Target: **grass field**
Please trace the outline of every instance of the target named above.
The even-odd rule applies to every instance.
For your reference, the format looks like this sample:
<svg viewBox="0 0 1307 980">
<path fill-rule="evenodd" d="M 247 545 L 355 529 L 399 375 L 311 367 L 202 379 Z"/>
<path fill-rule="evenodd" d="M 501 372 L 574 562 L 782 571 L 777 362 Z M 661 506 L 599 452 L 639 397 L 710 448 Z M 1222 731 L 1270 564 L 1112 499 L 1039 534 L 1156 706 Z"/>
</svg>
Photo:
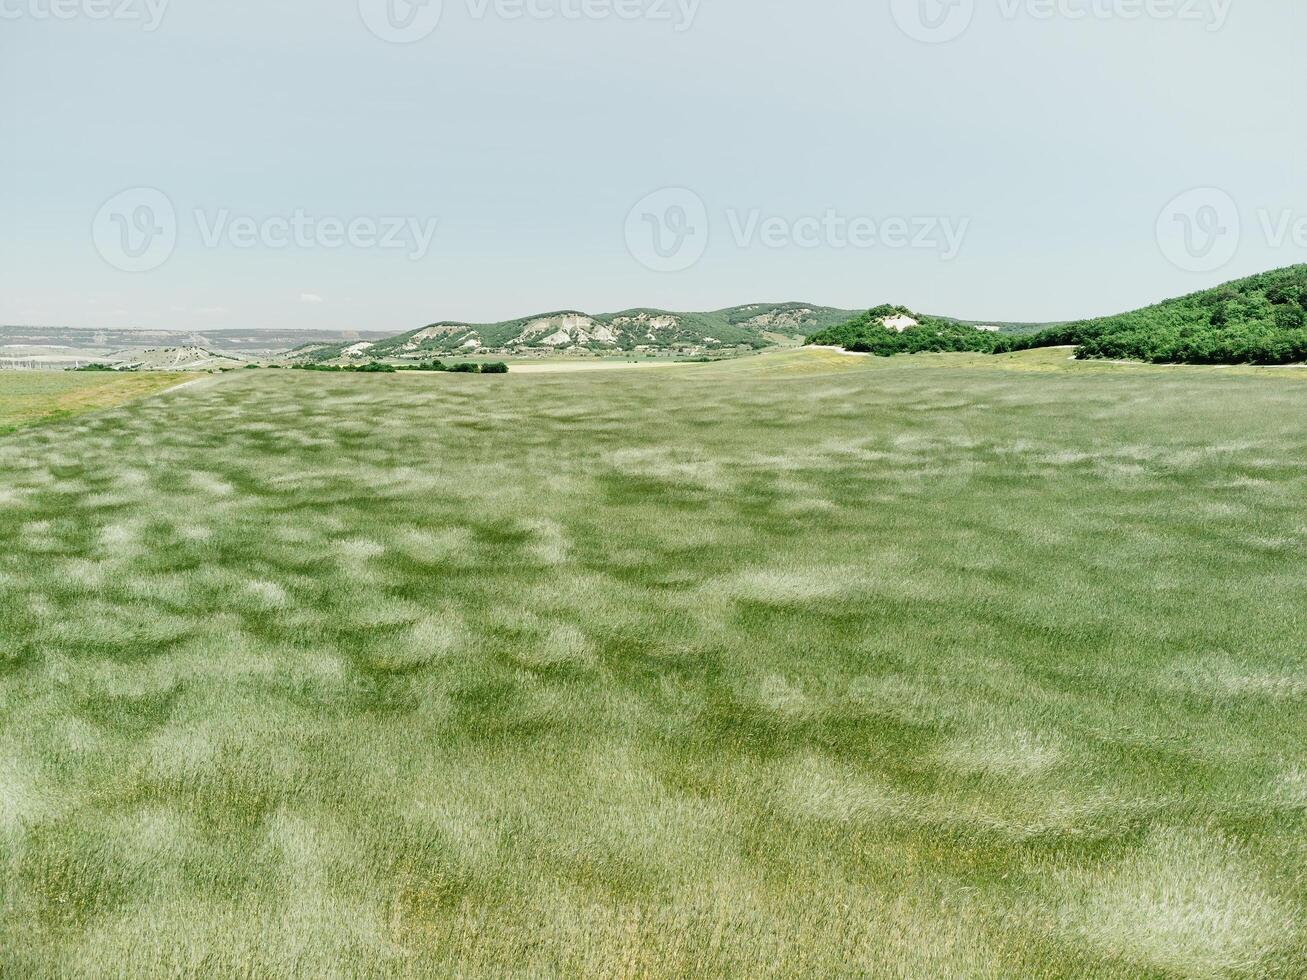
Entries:
<svg viewBox="0 0 1307 980">
<path fill-rule="evenodd" d="M 116 406 L 179 384 L 186 379 L 187 375 L 171 373 L 91 373 L 44 371 L 2 371 L 0 375 L 0 435 L 7 434 L 22 426 L 38 422 L 70 418 L 88 412 Z"/>
<path fill-rule="evenodd" d="M 1299 977 L 1307 975 L 1307 388 L 1302 372 L 1088 367 L 1044 351 L 1001 360 L 943 356 L 887 361 L 802 350 L 711 366 L 507 377 L 237 372 L 158 398 L 6 435 L 0 447 L 0 977 L 251 977 Z"/>
</svg>

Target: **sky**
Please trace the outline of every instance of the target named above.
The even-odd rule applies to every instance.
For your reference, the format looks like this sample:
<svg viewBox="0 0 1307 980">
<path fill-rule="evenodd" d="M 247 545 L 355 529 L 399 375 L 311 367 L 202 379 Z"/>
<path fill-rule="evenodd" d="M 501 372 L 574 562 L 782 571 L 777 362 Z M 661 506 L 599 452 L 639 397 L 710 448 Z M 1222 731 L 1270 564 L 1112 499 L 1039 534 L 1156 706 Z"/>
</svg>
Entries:
<svg viewBox="0 0 1307 980">
<path fill-rule="evenodd" d="M 424 0 L 0 0 L 0 323 L 185 329 L 304 328 L 401 331 L 442 319 L 490 321 L 567 308 L 601 313 L 639 306 L 688 311 L 792 300 L 853 309 L 891 302 L 929 313 L 998 321 L 1054 321 L 1118 312 L 1266 269 L 1307 261 L 1307 134 L 1301 61 L 1307 4 L 1270 0 Z"/>
</svg>

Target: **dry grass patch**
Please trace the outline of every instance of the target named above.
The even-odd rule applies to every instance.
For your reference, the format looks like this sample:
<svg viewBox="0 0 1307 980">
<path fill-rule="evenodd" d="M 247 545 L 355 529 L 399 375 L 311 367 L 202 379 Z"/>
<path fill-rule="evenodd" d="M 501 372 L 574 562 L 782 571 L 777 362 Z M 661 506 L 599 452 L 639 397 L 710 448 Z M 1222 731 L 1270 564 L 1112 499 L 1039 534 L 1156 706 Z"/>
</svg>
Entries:
<svg viewBox="0 0 1307 980">
<path fill-rule="evenodd" d="M 86 413 L 114 407 L 174 387 L 193 376 L 169 372 L 149 373 L 108 373 L 0 371 L 0 433 L 41 421 L 72 418 Z"/>
</svg>

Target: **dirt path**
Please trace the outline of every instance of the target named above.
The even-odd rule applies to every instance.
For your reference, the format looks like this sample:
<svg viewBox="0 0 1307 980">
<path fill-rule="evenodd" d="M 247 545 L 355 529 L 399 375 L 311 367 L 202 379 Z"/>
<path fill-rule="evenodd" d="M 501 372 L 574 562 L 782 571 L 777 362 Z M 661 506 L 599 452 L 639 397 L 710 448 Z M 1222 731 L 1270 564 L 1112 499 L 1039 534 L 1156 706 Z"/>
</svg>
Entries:
<svg viewBox="0 0 1307 980">
<path fill-rule="evenodd" d="M 818 345 L 807 345 L 807 349 L 830 351 L 847 356 L 864 357 L 874 356 L 867 352 L 858 352 L 850 351 L 838 346 Z"/>
<path fill-rule="evenodd" d="M 185 381 L 155 393 L 152 397 L 158 397 L 192 386 L 200 384 L 213 379 L 209 376 L 205 376 L 196 379 Z"/>
</svg>

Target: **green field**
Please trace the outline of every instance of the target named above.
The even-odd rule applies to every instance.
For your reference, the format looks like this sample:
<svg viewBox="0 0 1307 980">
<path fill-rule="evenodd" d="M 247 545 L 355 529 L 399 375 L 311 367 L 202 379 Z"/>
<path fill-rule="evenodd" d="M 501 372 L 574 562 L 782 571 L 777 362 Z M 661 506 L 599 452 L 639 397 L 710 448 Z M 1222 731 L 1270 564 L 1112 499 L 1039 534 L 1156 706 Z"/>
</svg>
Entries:
<svg viewBox="0 0 1307 980">
<path fill-rule="evenodd" d="M 1062 351 L 873 359 L 809 349 L 710 365 L 502 377 L 239 371 L 169 394 L 0 438 L 0 977 L 759 977 L 1040 978 L 1304 977 L 1307 964 L 1307 371 L 1083 366 Z"/>
<path fill-rule="evenodd" d="M 70 418 L 89 412 L 115 406 L 179 385 L 188 375 L 173 373 L 89 373 L 46 371 L 0 371 L 0 435 L 7 434 L 22 426 L 38 422 Z"/>
</svg>

